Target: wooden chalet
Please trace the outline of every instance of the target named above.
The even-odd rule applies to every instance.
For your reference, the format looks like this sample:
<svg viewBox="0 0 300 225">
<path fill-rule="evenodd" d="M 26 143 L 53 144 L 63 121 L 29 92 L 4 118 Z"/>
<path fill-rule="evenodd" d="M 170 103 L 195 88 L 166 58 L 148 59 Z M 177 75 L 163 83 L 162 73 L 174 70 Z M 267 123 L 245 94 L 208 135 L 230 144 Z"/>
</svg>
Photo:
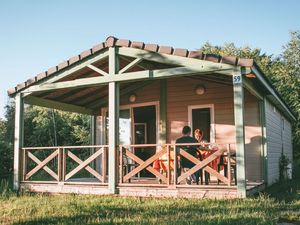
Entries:
<svg viewBox="0 0 300 225">
<path fill-rule="evenodd" d="M 9 96 L 15 98 L 14 184 L 15 189 L 22 189 L 34 192 L 98 194 L 113 194 L 133 196 L 191 197 L 195 198 L 212 197 L 230 198 L 245 197 L 275 182 L 279 175 L 279 158 L 282 152 L 292 160 L 292 146 L 291 123 L 296 119 L 291 111 L 254 61 L 250 59 L 204 54 L 200 52 L 108 37 L 106 41 L 73 57 L 22 83 L 8 91 Z M 24 104 L 29 104 L 72 112 L 92 115 L 92 143 L 88 146 L 75 146 L 33 147 L 23 146 L 23 118 Z M 204 143 L 196 144 L 205 157 L 198 158 L 191 155 L 174 143 L 179 136 L 184 125 L 189 125 L 193 131 L 198 128 L 204 131 Z M 196 171 L 201 171 L 202 181 L 198 184 L 186 184 L 184 180 Z M 196 165 L 185 173 L 180 168 L 180 160 L 183 156 Z M 45 173 L 44 179 L 34 177 L 41 172 Z M 41 159 L 41 150 L 45 157 Z M 174 151 L 178 147 L 181 151 Z"/>
</svg>

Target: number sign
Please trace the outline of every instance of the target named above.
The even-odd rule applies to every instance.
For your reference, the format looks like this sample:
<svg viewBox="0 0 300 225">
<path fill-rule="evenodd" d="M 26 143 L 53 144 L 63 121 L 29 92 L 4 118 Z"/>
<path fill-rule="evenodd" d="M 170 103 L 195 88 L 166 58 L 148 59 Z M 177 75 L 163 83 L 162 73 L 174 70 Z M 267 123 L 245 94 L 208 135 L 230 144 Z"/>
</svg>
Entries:
<svg viewBox="0 0 300 225">
<path fill-rule="evenodd" d="M 240 73 L 239 75 L 233 75 L 233 83 L 236 84 L 243 82 L 242 81 Z"/>
</svg>

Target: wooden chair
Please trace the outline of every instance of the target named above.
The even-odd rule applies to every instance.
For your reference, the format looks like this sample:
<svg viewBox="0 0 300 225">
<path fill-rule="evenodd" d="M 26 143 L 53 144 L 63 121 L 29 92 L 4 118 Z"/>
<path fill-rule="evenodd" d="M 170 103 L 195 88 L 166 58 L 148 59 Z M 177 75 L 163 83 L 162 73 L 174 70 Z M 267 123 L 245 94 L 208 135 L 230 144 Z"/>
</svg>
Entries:
<svg viewBox="0 0 300 225">
<path fill-rule="evenodd" d="M 227 157 L 226 155 L 222 155 L 220 158 L 220 162 L 218 164 L 218 170 L 219 174 L 222 166 L 224 170 L 224 176 L 227 177 L 228 177 L 227 174 L 227 170 L 228 172 L 227 168 L 228 166 L 227 162 L 228 158 L 225 162 L 225 157 Z M 236 168 L 236 154 L 232 154 L 230 157 L 231 161 L 230 165 L 233 171 L 234 175 L 235 186 L 236 185 L 237 185 Z M 218 179 L 218 183 L 219 185 L 219 181 Z"/>
</svg>

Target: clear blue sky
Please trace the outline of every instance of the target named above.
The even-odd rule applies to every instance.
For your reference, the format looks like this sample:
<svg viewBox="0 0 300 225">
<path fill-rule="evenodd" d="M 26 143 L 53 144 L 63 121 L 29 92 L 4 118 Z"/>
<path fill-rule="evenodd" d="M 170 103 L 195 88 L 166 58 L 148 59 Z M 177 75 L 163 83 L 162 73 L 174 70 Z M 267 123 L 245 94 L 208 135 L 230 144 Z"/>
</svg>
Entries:
<svg viewBox="0 0 300 225">
<path fill-rule="evenodd" d="M 0 96 L 0 117 L 3 117 L 3 108 L 8 99 L 6 90 L 25 80 L 98 43 L 104 41 L 107 36 L 112 35 L 121 38 L 186 48 L 193 50 L 199 48 L 207 41 L 220 46 L 225 42 L 234 42 L 238 47 L 247 45 L 261 48 L 264 52 L 275 55 L 280 54 L 282 47 L 289 39 L 289 30 L 300 30 L 300 1 L 296 0 L 279 1 L 261 0 L 242 1 L 238 0 L 201 1 L 177 0 L 166 1 L 160 0 L 155 1 L 121 0 L 110 1 L 92 0 L 53 0 L 49 1 L 33 0 L 1 0 L 0 5 Z"/>
</svg>

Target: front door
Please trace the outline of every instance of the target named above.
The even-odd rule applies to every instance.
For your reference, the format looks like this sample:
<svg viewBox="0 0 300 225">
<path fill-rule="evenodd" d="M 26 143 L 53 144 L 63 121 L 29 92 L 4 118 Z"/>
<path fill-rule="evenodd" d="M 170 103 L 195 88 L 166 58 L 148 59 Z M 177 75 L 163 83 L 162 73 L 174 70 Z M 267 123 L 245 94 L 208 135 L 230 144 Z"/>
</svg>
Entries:
<svg viewBox="0 0 300 225">
<path fill-rule="evenodd" d="M 156 142 L 157 135 L 156 133 L 157 129 L 156 122 L 157 124 L 156 111 L 156 106 L 154 105 L 150 105 L 148 106 L 134 107 L 133 110 L 134 131 L 133 136 L 134 138 L 133 143 L 136 144 L 155 144 Z M 134 149 L 135 155 L 136 155 L 140 158 L 145 161 L 146 160 L 155 154 L 157 148 L 153 147 L 143 147 L 143 146 Z M 154 175 L 146 170 L 142 170 L 140 174 L 141 177 L 151 177 Z"/>
<path fill-rule="evenodd" d="M 189 109 L 189 121 L 193 134 L 196 129 L 200 129 L 203 133 L 203 137 L 202 140 L 206 142 L 214 142 L 214 123 L 213 106 L 211 105 L 201 105 L 199 106 L 190 106 Z"/>
</svg>

